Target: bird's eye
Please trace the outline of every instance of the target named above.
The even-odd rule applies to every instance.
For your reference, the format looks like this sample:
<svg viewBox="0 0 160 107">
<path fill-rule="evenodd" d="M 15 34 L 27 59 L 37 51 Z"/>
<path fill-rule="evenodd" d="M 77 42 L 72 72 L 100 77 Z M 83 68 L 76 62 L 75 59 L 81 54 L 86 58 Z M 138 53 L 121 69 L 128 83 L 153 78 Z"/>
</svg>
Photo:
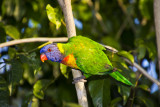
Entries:
<svg viewBox="0 0 160 107">
<path fill-rule="evenodd" d="M 51 52 L 51 49 L 48 49 L 48 52 Z"/>
</svg>

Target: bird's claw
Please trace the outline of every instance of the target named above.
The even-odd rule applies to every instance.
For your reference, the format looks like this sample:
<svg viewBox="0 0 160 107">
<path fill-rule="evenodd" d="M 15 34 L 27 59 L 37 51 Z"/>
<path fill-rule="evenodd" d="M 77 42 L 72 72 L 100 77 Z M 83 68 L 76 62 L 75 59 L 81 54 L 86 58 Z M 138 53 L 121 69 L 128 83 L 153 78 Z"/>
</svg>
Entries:
<svg viewBox="0 0 160 107">
<path fill-rule="evenodd" d="M 82 76 L 80 77 L 74 78 L 72 84 L 74 84 L 78 82 L 87 82 L 87 79 L 86 81 L 84 76 Z"/>
</svg>

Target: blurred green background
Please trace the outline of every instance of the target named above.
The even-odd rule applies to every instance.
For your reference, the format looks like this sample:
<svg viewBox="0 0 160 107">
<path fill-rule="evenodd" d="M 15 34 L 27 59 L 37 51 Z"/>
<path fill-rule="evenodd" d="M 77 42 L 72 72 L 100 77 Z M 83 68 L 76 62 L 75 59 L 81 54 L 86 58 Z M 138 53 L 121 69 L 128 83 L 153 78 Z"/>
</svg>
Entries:
<svg viewBox="0 0 160 107">
<path fill-rule="evenodd" d="M 114 47 L 120 51 L 123 50 L 127 51 L 133 55 L 136 63 L 140 64 L 153 78 L 158 79 L 158 70 L 155 32 L 153 14 L 153 0 L 72 0 L 72 7 L 74 19 L 76 26 L 77 35 L 82 35 L 92 39 L 100 43 Z M 49 61 L 42 63 L 39 57 L 39 50 L 31 51 L 43 43 L 27 43 L 6 47 L 0 48 L 0 107 L 9 107 L 7 106 L 17 107 L 79 107 L 75 87 L 72 83 L 72 78 L 71 69 L 67 67 L 67 73 L 63 74 L 60 69 L 66 69 L 61 67 L 58 63 L 53 63 Z M 58 4 L 57 0 L 0 0 L 0 43 L 17 39 L 40 37 L 67 37 L 66 28 L 60 20 L 64 20 L 62 12 Z M 94 76 L 88 79 L 88 82 L 85 84 L 88 97 L 88 102 L 90 107 L 120 107 L 124 106 L 145 107 L 158 107 L 160 104 L 158 90 L 158 86 L 154 84 L 144 76 L 134 67 L 125 63 L 123 59 L 117 55 L 107 51 L 106 53 L 115 67 L 117 67 L 123 75 L 133 83 L 138 84 L 135 89 L 120 83 L 108 76 Z M 47 4 L 50 4 L 54 9 L 55 17 L 52 22 L 49 21 L 46 8 Z"/>
</svg>

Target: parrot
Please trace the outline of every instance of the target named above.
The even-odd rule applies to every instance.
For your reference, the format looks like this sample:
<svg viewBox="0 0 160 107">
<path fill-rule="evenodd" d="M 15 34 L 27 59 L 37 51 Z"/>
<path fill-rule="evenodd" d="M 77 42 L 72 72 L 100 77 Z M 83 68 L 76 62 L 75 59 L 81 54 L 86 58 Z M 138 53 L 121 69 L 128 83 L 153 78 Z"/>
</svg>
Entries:
<svg viewBox="0 0 160 107">
<path fill-rule="evenodd" d="M 133 84 L 122 75 L 117 69 L 112 66 L 112 64 L 105 53 L 104 50 L 107 50 L 102 45 L 97 42 L 90 39 L 86 37 L 79 35 L 81 36 L 74 36 L 68 39 L 68 42 L 64 43 L 52 43 L 45 46 L 40 49 L 40 58 L 43 63 L 45 60 L 49 60 L 53 62 L 57 62 L 65 65 L 71 67 L 71 68 L 80 70 L 83 74 L 81 77 L 75 78 L 73 83 L 80 82 L 81 82 L 93 75 L 109 75 L 118 81 L 130 86 L 133 86 Z"/>
</svg>

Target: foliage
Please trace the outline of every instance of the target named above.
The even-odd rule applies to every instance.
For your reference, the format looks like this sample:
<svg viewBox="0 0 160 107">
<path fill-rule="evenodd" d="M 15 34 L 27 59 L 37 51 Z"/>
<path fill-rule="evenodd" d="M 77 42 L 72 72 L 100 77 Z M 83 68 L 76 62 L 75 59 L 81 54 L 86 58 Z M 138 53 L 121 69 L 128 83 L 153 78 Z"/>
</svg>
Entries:
<svg viewBox="0 0 160 107">
<path fill-rule="evenodd" d="M 61 25 L 62 16 L 61 12 L 58 8 L 54 8 L 50 5 L 48 4 L 46 7 L 48 18 L 50 21 L 56 25 L 56 29 L 60 29 L 59 28 Z"/>
<path fill-rule="evenodd" d="M 90 38 L 100 43 L 111 46 L 119 50 L 118 55 L 108 51 L 105 51 L 114 66 L 128 79 L 134 84 L 138 83 L 136 87 L 130 87 L 118 82 L 109 76 L 94 76 L 89 78 L 86 84 L 89 104 L 90 106 L 101 107 L 111 107 L 124 106 L 128 104 L 135 106 L 143 106 L 154 107 L 160 104 L 158 100 L 158 91 L 154 93 L 150 93 L 151 82 L 143 76 L 139 77 L 139 72 L 132 72 L 132 66 L 125 63 L 121 56 L 126 58 L 133 62 L 141 63 L 145 58 L 149 61 L 154 61 L 157 59 L 156 50 L 156 41 L 154 28 L 153 11 L 153 0 L 87 0 L 72 0 L 72 7 L 74 18 L 78 20 L 77 22 L 75 19 L 77 35 L 82 35 Z M 72 82 L 72 77 L 69 69 L 62 65 L 56 63 L 48 62 L 42 63 L 39 58 L 39 50 L 35 50 L 43 43 L 30 43 L 26 44 L 11 46 L 8 48 L 0 48 L 0 102 L 0 106 L 21 106 L 26 107 L 30 106 L 37 107 L 54 107 L 79 107 L 77 100 L 75 88 Z M 66 28 L 61 24 L 65 25 L 63 15 L 56 0 L 22 0 L 0 0 L 0 43 L 16 39 L 40 37 L 62 37 L 66 36 Z M 83 25 L 83 27 L 79 28 L 79 21 Z M 158 71 L 158 66 L 154 69 Z M 10 57 L 5 58 L 6 55 Z M 134 99 L 131 102 L 130 99 Z"/>
<path fill-rule="evenodd" d="M 99 80 L 91 81 L 89 84 L 89 91 L 93 101 L 94 106 L 97 107 L 101 107 L 112 106 L 110 105 L 111 101 L 110 85 L 110 81 L 109 79 L 105 79 L 103 80 Z"/>
<path fill-rule="evenodd" d="M 132 55 L 125 51 L 119 51 L 117 54 L 128 59 L 133 63 L 134 63 L 134 57 Z"/>
</svg>

